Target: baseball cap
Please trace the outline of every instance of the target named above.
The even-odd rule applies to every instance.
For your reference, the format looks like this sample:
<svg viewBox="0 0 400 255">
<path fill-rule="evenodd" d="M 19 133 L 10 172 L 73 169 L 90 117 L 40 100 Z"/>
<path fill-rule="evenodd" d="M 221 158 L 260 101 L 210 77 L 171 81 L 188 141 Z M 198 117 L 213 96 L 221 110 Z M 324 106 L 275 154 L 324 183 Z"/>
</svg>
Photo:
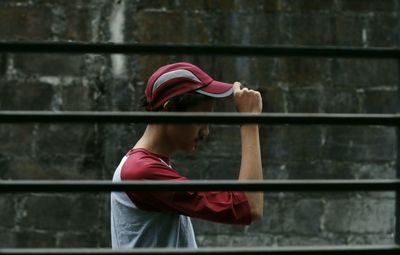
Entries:
<svg viewBox="0 0 400 255">
<path fill-rule="evenodd" d="M 146 110 L 155 110 L 162 106 L 166 102 L 172 98 L 192 91 L 214 98 L 222 98 L 231 95 L 233 91 L 233 85 L 231 84 L 213 80 L 210 76 L 198 67 L 193 64 L 186 62 L 180 62 L 163 66 L 158 69 L 149 77 L 145 91 L 146 99 L 148 103 Z"/>
</svg>

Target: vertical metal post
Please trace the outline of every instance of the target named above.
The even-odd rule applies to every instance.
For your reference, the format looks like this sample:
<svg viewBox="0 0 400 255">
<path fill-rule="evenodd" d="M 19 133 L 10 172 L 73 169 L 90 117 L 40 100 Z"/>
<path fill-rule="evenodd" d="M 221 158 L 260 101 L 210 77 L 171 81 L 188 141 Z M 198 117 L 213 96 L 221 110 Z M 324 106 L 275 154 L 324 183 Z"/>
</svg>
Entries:
<svg viewBox="0 0 400 255">
<path fill-rule="evenodd" d="M 400 246 L 400 191 L 396 189 L 395 198 L 395 243 Z M 400 126 L 396 126 L 397 146 L 397 151 L 396 156 L 397 154 L 396 165 L 396 178 L 400 180 Z M 397 60 L 397 68 L 398 72 L 397 77 L 398 77 L 397 86 L 397 96 L 396 94 L 397 101 L 396 108 L 397 106 L 396 112 L 400 114 L 400 57 Z M 400 3 L 396 2 L 395 8 L 397 13 L 397 25 L 396 32 L 400 27 Z M 398 31 L 395 38 L 398 47 L 400 47 L 400 33 Z"/>
<path fill-rule="evenodd" d="M 396 189 L 395 200 L 395 243 L 399 245 L 400 245 L 400 191 Z M 396 171 L 396 178 L 400 180 L 400 126 L 396 127 L 397 144 L 397 148 Z M 397 98 L 397 113 L 399 113 L 400 111 L 400 59 L 397 60 L 398 69 L 397 67 L 398 73 L 398 79 Z"/>
<path fill-rule="evenodd" d="M 395 213 L 395 243 L 398 245 L 400 245 L 400 191 L 396 191 L 396 202 Z M 400 177 L 400 173 L 399 166 L 397 163 L 397 176 L 398 180 Z M 399 132 L 400 130 L 398 127 L 397 129 L 397 136 L 399 136 Z M 398 143 L 400 139 L 397 139 Z M 400 153 L 396 154 L 399 155 L 399 154 Z M 399 145 L 398 148 L 399 150 Z M 399 163 L 399 160 L 398 161 Z"/>
<path fill-rule="evenodd" d="M 395 205 L 395 243 L 398 245 L 400 245 L 400 191 L 398 190 L 396 191 L 395 200 L 396 198 Z M 397 158 L 396 175 L 397 179 L 400 179 L 400 158 L 399 160 L 400 154 L 400 137 L 399 139 L 400 133 L 400 127 L 397 127 Z M 399 67 L 400 65 L 400 59 L 399 61 Z"/>
</svg>

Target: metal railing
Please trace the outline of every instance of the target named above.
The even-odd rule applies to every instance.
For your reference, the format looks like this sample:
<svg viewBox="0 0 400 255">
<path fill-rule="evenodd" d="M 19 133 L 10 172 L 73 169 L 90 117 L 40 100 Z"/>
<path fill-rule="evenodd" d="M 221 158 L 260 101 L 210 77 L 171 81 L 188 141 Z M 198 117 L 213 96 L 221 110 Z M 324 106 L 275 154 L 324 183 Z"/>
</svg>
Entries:
<svg viewBox="0 0 400 255">
<path fill-rule="evenodd" d="M 96 249 L 0 249 L 0 254 L 184 254 L 333 254 L 343 255 L 348 254 L 400 254 L 400 204 L 399 187 L 400 171 L 397 165 L 397 180 L 320 180 L 256 181 L 252 182 L 232 181 L 190 181 L 177 183 L 173 182 L 135 182 L 113 183 L 109 181 L 0 181 L 0 193 L 29 192 L 102 192 L 132 190 L 136 191 L 231 190 L 256 191 L 291 191 L 295 192 L 318 191 L 396 191 L 396 222 L 395 245 L 335 246 L 261 248 L 219 248 L 191 250 L 183 249 L 146 249 L 124 250 Z M 108 112 L 48 112 L 26 111 L 0 111 L 0 123 L 25 123 L 29 122 L 42 123 L 128 123 L 132 122 L 161 123 L 171 122 L 178 123 L 210 123 L 223 124 L 256 123 L 271 125 L 278 124 L 321 125 L 379 125 L 400 127 L 399 114 L 273 114 L 265 113 L 257 115 L 230 113 L 178 113 Z M 0 52 L 25 53 L 59 53 L 68 54 L 99 53 L 110 54 L 114 53 L 133 54 L 160 54 L 175 55 L 180 54 L 201 55 L 260 56 L 355 58 L 363 58 L 400 59 L 400 50 L 396 48 L 364 48 L 330 47 L 246 46 L 166 45 L 128 44 L 50 42 L 0 42 Z"/>
<path fill-rule="evenodd" d="M 256 123 L 270 125 L 295 124 L 300 125 L 369 125 L 400 126 L 400 114 L 330 114 L 278 113 L 244 114 L 242 113 L 220 113 L 214 112 L 210 113 L 186 112 L 178 113 L 170 112 L 166 113 L 154 112 L 86 112 L 82 111 L 76 112 L 29 111 L 0 111 L 0 123 L 25 123 L 29 122 L 44 123 L 141 123 L 202 123 L 227 124 Z"/>
<path fill-rule="evenodd" d="M 301 180 L 247 181 L 239 181 L 221 180 L 215 181 L 211 180 L 203 181 L 160 181 L 126 181 L 119 183 L 108 181 L 37 181 L 15 180 L 9 181 L 0 181 L 0 193 L 5 192 L 100 192 L 123 191 L 127 190 L 136 192 L 157 191 L 157 192 L 168 191 L 244 191 L 295 192 L 304 191 L 344 192 L 353 191 L 400 191 L 400 180 Z"/>
<path fill-rule="evenodd" d="M 367 48 L 345 47 L 313 47 L 273 46 L 262 46 L 220 45 L 219 46 L 174 44 L 164 44 L 112 43 L 92 43 L 70 42 L 0 42 L 0 52 L 25 53 L 50 53 L 73 54 L 93 53 L 106 54 L 112 54 L 116 53 L 123 54 L 140 54 L 151 55 L 149 54 L 179 55 L 183 54 L 190 55 L 218 55 L 241 56 L 250 56 L 305 57 L 357 58 L 377 58 L 396 59 L 400 58 L 400 49 L 396 48 Z"/>
<path fill-rule="evenodd" d="M 0 254 L 19 255 L 75 255 L 82 254 L 99 255 L 114 254 L 126 255 L 130 254 L 135 255 L 148 255 L 152 254 L 165 255 L 234 255 L 238 254 L 255 255 L 267 254 L 272 255 L 322 255 L 320 254 L 329 255 L 398 255 L 400 250 L 399 246 L 393 245 L 367 245 L 363 246 L 330 246 L 308 247 L 301 246 L 297 247 L 269 248 L 259 248 L 253 247 L 243 248 L 217 248 L 187 249 L 171 249 L 159 248 L 126 250 L 115 250 L 99 248 L 67 249 L 0 249 Z"/>
</svg>

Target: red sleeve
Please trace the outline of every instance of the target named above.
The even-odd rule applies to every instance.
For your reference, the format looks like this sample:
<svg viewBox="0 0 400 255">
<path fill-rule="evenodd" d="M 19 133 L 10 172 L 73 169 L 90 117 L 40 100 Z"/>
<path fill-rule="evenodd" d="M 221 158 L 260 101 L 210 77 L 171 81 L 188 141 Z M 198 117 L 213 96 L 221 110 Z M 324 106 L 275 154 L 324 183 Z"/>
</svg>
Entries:
<svg viewBox="0 0 400 255">
<path fill-rule="evenodd" d="M 173 211 L 185 215 L 221 223 L 238 224 L 251 224 L 251 213 L 249 204 L 244 192 L 127 192 L 129 197 L 139 209 L 154 211 Z M 183 181 L 188 179 L 179 175 L 176 171 L 161 163 L 159 164 L 155 163 L 146 166 L 140 171 L 133 172 L 131 171 L 122 171 L 121 176 L 121 180 L 160 180 Z"/>
</svg>

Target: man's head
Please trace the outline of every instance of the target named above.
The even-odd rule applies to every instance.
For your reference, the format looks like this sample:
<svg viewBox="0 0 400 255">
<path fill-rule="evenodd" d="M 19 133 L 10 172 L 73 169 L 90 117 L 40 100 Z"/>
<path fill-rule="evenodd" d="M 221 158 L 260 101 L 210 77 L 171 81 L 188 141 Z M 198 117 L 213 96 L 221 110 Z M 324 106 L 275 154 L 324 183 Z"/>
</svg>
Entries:
<svg viewBox="0 0 400 255">
<path fill-rule="evenodd" d="M 232 84 L 225 83 L 213 80 L 210 76 L 198 67 L 190 63 L 184 62 L 177 63 L 166 65 L 161 67 L 152 74 L 148 80 L 145 92 L 145 101 L 144 105 L 147 111 L 157 111 L 164 109 L 167 104 L 173 105 L 175 106 L 174 111 L 185 111 L 185 106 L 194 104 L 203 100 L 209 100 L 215 98 L 222 98 L 231 95 L 233 91 Z"/>
<path fill-rule="evenodd" d="M 226 97 L 233 93 L 233 85 L 213 80 L 211 77 L 198 67 L 192 64 L 183 62 L 163 66 L 154 72 L 149 78 L 145 92 L 145 100 L 144 104 L 146 111 L 177 111 L 200 112 L 208 112 L 213 111 L 214 99 Z M 180 150 L 188 152 L 192 152 L 196 147 L 198 142 L 206 137 L 209 132 L 208 124 L 163 124 L 156 127 L 163 132 L 163 142 L 167 143 L 171 150 Z"/>
</svg>

